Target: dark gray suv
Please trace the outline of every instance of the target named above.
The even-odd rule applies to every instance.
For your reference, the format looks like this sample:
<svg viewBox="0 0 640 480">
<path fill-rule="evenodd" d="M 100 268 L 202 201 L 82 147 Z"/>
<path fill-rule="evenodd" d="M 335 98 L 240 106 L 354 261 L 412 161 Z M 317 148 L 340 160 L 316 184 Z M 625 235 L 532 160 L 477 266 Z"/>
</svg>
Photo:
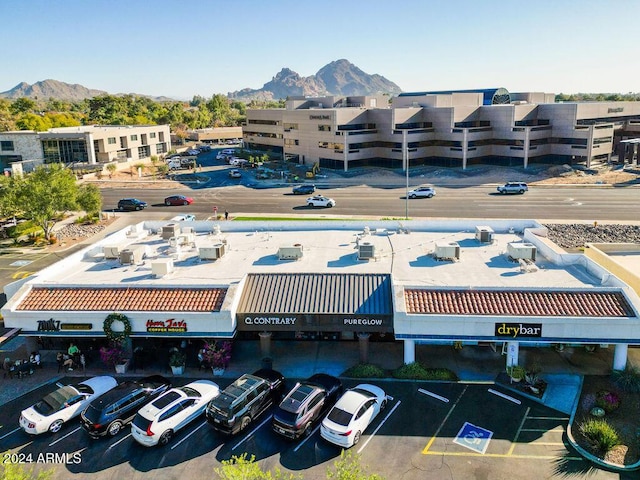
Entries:
<svg viewBox="0 0 640 480">
<path fill-rule="evenodd" d="M 129 211 L 138 210 L 142 210 L 149 205 L 145 202 L 135 198 L 127 198 L 125 199 L 121 199 L 118 203 L 118 210 L 131 210 Z"/>
</svg>

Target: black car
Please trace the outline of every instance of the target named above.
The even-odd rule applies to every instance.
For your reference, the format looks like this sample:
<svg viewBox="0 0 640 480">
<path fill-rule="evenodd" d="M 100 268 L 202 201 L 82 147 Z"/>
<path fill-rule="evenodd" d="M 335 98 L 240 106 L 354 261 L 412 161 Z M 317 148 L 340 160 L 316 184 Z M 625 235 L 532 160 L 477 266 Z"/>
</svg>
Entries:
<svg viewBox="0 0 640 480">
<path fill-rule="evenodd" d="M 124 382 L 92 402 L 87 407 L 81 414 L 81 425 L 88 432 L 90 436 L 95 438 L 106 435 L 115 436 L 120 432 L 123 426 L 131 422 L 138 410 L 164 392 L 171 388 L 171 382 L 158 374 L 140 379 Z"/>
<path fill-rule="evenodd" d="M 258 418 L 272 405 L 280 401 L 284 382 L 284 375 L 274 370 L 262 369 L 250 374 L 244 374 L 230 385 L 208 404 L 206 410 L 207 421 L 219 432 L 232 435 L 244 430 L 248 427 L 250 423 Z"/>
<path fill-rule="evenodd" d="M 141 210 L 148 206 L 146 202 L 140 200 L 135 198 L 128 198 L 119 200 L 118 205 L 118 210 Z"/>
<path fill-rule="evenodd" d="M 330 375 L 320 373 L 312 376 L 306 380 L 297 383 L 294 387 L 284 398 L 274 413 L 272 421 L 272 427 L 275 432 L 287 438 L 294 440 L 303 436 L 308 436 L 312 431 L 315 424 L 322 419 L 324 415 L 336 402 L 343 392 L 343 386 L 339 379 Z"/>
<path fill-rule="evenodd" d="M 295 186 L 292 191 L 293 194 L 309 194 L 314 193 L 316 189 L 315 185 L 311 184 L 303 184 L 301 185 Z"/>
</svg>

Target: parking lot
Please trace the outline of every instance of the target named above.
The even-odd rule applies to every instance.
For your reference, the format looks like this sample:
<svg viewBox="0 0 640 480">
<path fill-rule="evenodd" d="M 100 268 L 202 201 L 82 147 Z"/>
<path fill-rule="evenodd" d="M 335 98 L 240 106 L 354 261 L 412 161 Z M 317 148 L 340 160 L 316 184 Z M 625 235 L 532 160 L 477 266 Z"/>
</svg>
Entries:
<svg viewBox="0 0 640 480">
<path fill-rule="evenodd" d="M 439 383 L 391 381 L 370 381 L 383 388 L 392 399 L 352 450 L 360 454 L 364 464 L 387 479 L 462 478 L 520 479 L 565 477 L 605 479 L 624 478 L 618 474 L 592 469 L 583 459 L 567 448 L 564 436 L 569 417 L 493 384 Z M 0 435 L 0 451 L 10 450 L 26 463 L 33 463 L 38 468 L 55 467 L 55 478 L 69 478 L 69 473 L 82 474 L 82 478 L 140 478 L 148 472 L 161 473 L 162 478 L 192 478 L 210 476 L 213 469 L 222 461 L 245 452 L 256 457 L 265 469 L 276 468 L 302 474 L 305 479 L 325 478 L 327 469 L 340 454 L 341 449 L 321 440 L 318 426 L 308 438 L 293 443 L 272 433 L 269 411 L 245 432 L 233 437 L 226 437 L 216 433 L 201 416 L 178 433 L 166 447 L 144 448 L 132 439 L 127 427 L 117 437 L 93 440 L 81 429 L 77 418 L 66 424 L 60 432 L 31 437 L 18 428 L 19 412 L 58 387 L 52 383 L 4 405 Z M 351 387 L 360 382 L 347 380 L 344 387 Z M 287 379 L 287 387 L 293 386 L 293 380 Z M 230 382 L 226 380 L 219 383 L 222 388 Z"/>
</svg>

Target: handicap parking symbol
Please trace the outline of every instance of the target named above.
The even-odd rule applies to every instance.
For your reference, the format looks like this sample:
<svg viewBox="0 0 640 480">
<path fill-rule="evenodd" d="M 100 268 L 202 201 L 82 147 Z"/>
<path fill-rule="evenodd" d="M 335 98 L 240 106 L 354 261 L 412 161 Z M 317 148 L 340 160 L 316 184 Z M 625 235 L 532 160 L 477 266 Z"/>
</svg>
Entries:
<svg viewBox="0 0 640 480">
<path fill-rule="evenodd" d="M 491 438 L 493 434 L 493 432 L 467 422 L 466 421 L 454 439 L 454 443 L 470 449 L 484 455 L 488 447 Z"/>
</svg>

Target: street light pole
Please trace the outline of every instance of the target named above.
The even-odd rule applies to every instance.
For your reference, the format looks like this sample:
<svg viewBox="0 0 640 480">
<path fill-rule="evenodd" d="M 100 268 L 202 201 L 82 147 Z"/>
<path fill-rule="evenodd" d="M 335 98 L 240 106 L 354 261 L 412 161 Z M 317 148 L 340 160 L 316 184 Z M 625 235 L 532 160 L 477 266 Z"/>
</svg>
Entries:
<svg viewBox="0 0 640 480">
<path fill-rule="evenodd" d="M 403 161 L 405 168 L 406 181 L 405 190 L 405 220 L 409 220 L 408 211 L 408 202 L 409 180 L 409 158 L 408 151 L 407 134 L 407 130 L 404 128 L 402 132 L 403 136 L 403 146 L 402 150 L 403 154 Z"/>
</svg>

